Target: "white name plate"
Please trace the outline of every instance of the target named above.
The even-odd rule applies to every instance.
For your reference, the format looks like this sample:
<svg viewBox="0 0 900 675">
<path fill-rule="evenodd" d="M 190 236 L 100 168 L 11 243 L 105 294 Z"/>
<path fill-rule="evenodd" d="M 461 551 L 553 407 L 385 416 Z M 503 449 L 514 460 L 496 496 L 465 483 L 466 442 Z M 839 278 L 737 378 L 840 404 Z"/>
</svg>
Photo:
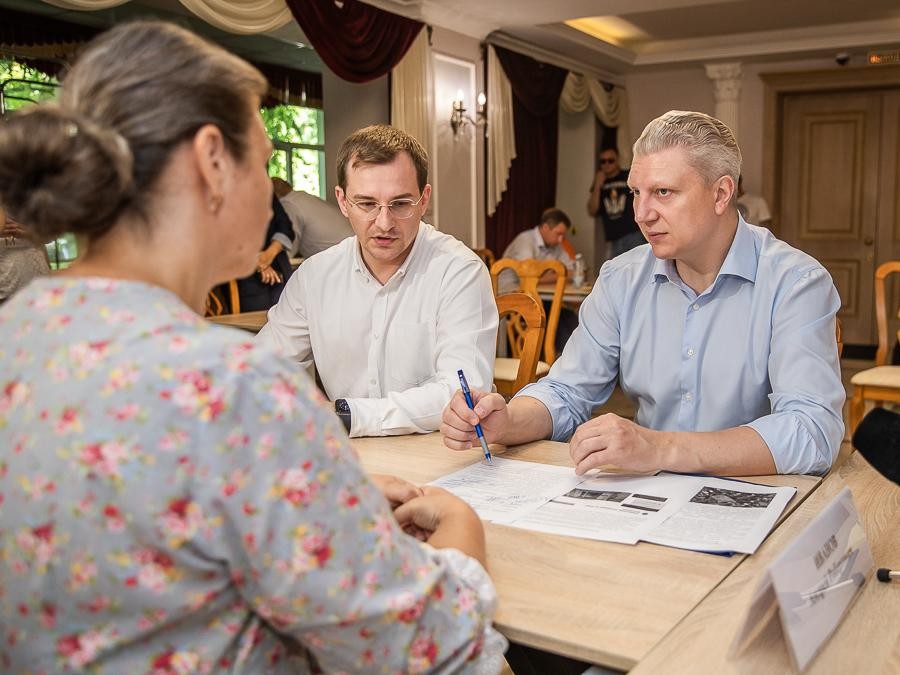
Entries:
<svg viewBox="0 0 900 675">
<path fill-rule="evenodd" d="M 873 558 L 849 489 L 845 487 L 779 555 L 767 568 L 755 592 L 746 618 L 732 645 L 732 652 L 740 651 L 750 643 L 775 616 L 775 608 L 793 661 L 798 670 L 803 670 L 834 631 L 872 570 Z"/>
</svg>

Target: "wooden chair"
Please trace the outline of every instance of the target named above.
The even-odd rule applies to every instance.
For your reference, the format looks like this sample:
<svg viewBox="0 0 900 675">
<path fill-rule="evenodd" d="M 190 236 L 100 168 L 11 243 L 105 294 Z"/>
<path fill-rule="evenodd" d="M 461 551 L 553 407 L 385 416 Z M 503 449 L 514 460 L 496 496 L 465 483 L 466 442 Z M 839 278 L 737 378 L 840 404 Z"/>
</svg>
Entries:
<svg viewBox="0 0 900 675">
<path fill-rule="evenodd" d="M 541 276 L 548 271 L 556 272 L 554 292 L 549 311 L 546 317 L 546 327 L 544 339 L 544 361 L 538 364 L 538 375 L 545 374 L 556 359 L 555 338 L 562 306 L 567 274 L 566 267 L 559 260 L 517 260 L 502 258 L 491 266 L 491 275 L 494 294 L 498 297 L 498 283 L 501 272 L 506 269 L 514 270 L 519 279 L 519 290 L 530 295 L 542 303 L 537 287 Z"/>
<path fill-rule="evenodd" d="M 849 410 L 849 429 L 851 436 L 865 413 L 866 403 L 870 401 L 877 405 L 882 405 L 886 402 L 900 403 L 900 365 L 889 365 L 891 346 L 888 339 L 888 326 L 886 290 L 886 278 L 893 273 L 900 273 L 900 261 L 889 261 L 879 266 L 875 273 L 875 298 L 878 345 L 875 360 L 875 367 L 858 372 L 851 379 L 854 388 Z M 900 317 L 900 308 L 897 315 Z M 900 339 L 900 330 L 897 337 Z"/>
<path fill-rule="evenodd" d="M 511 348 L 515 358 L 497 358 L 499 367 L 495 367 L 495 378 L 494 382 L 498 392 L 508 399 L 529 383 L 537 379 L 536 373 L 540 349 L 545 326 L 545 317 L 542 303 L 526 293 L 516 292 L 501 295 L 497 299 L 498 312 L 501 319 L 506 319 L 510 332 L 515 336 L 511 343 Z M 505 377 L 497 378 L 498 371 Z"/>
<path fill-rule="evenodd" d="M 240 313 L 240 299 L 236 280 L 232 280 L 225 284 L 221 284 L 211 289 L 207 296 L 206 305 L 205 316 L 220 316 L 224 314 L 236 314 Z"/>
<path fill-rule="evenodd" d="M 494 254 L 490 248 L 476 248 L 472 249 L 484 262 L 490 271 L 496 259 Z"/>
</svg>

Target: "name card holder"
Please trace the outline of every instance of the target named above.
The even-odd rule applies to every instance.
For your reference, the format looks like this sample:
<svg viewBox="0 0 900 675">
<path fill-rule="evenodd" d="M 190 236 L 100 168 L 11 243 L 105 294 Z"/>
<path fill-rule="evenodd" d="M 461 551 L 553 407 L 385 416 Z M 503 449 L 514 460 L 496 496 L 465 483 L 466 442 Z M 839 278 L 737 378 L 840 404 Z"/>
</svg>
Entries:
<svg viewBox="0 0 900 675">
<path fill-rule="evenodd" d="M 787 642 L 793 663 L 798 670 L 803 670 L 837 627 L 873 569 L 873 558 L 849 488 L 845 487 L 776 558 L 765 571 L 755 592 L 745 619 L 731 647 L 731 654 L 735 655 L 748 647 L 777 616 L 780 620 L 781 632 Z"/>
</svg>

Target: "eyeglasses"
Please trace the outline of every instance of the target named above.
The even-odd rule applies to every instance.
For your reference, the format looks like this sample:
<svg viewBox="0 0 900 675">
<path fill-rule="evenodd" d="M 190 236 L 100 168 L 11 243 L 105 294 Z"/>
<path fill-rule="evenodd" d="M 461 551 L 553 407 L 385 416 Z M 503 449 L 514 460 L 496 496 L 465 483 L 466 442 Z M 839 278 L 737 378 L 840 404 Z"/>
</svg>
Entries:
<svg viewBox="0 0 900 675">
<path fill-rule="evenodd" d="M 345 198 L 350 204 L 366 214 L 368 220 L 375 220 L 380 213 L 382 208 L 387 208 L 393 218 L 400 219 L 405 219 L 412 216 L 416 207 L 424 197 L 424 192 L 418 199 L 414 201 L 410 199 L 396 199 L 386 204 L 382 204 L 371 200 L 363 200 L 356 203 L 348 197 Z"/>
<path fill-rule="evenodd" d="M 614 164 L 617 160 L 614 158 L 600 158 L 600 164 Z"/>
</svg>

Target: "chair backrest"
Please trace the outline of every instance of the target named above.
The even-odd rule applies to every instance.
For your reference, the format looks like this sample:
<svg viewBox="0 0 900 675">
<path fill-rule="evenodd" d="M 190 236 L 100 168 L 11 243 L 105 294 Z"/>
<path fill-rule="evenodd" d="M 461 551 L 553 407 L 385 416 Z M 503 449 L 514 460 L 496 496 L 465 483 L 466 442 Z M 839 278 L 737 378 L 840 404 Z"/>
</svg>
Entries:
<svg viewBox="0 0 900 675">
<path fill-rule="evenodd" d="M 210 290 L 207 296 L 206 303 L 205 316 L 220 316 L 224 314 L 235 314 L 240 313 L 240 299 L 237 282 L 236 280 L 231 280 L 225 284 L 221 284 Z"/>
<path fill-rule="evenodd" d="M 541 276 L 548 271 L 556 272 L 556 278 L 553 295 L 549 311 L 546 317 L 546 327 L 544 339 L 544 357 L 548 364 L 552 365 L 557 356 L 555 349 L 555 339 L 563 300 L 567 271 L 562 262 L 553 259 L 547 260 L 537 260 L 533 259 L 517 260 L 506 258 L 502 258 L 491 266 L 491 276 L 494 293 L 496 297 L 503 297 L 498 295 L 498 282 L 501 272 L 510 268 L 518 277 L 520 290 L 530 295 L 540 303 L 541 298 L 537 288 Z"/>
<path fill-rule="evenodd" d="M 528 294 L 520 292 L 502 294 L 496 299 L 500 319 L 507 319 L 507 324 L 512 327 L 515 335 L 514 350 L 519 361 L 516 377 L 511 387 L 506 383 L 496 383 L 501 394 L 503 385 L 513 394 L 529 383 L 536 379 L 536 372 L 545 325 L 543 305 L 539 300 Z"/>
<path fill-rule="evenodd" d="M 842 356 L 843 347 L 842 334 L 842 330 L 840 320 L 836 317 L 836 323 L 835 328 L 837 345 L 839 358 L 843 357 Z"/>
<path fill-rule="evenodd" d="M 875 361 L 876 366 L 887 365 L 889 361 L 891 345 L 888 340 L 888 314 L 886 288 L 886 278 L 893 273 L 900 272 L 900 260 L 884 262 L 875 271 L 875 303 L 878 344 Z M 898 307 L 898 317 L 900 317 L 900 307 Z M 900 339 L 900 331 L 898 331 L 898 339 Z"/>
<path fill-rule="evenodd" d="M 482 259 L 489 270 L 493 265 L 496 259 L 494 254 L 490 248 L 474 248 L 473 251 Z"/>
</svg>

